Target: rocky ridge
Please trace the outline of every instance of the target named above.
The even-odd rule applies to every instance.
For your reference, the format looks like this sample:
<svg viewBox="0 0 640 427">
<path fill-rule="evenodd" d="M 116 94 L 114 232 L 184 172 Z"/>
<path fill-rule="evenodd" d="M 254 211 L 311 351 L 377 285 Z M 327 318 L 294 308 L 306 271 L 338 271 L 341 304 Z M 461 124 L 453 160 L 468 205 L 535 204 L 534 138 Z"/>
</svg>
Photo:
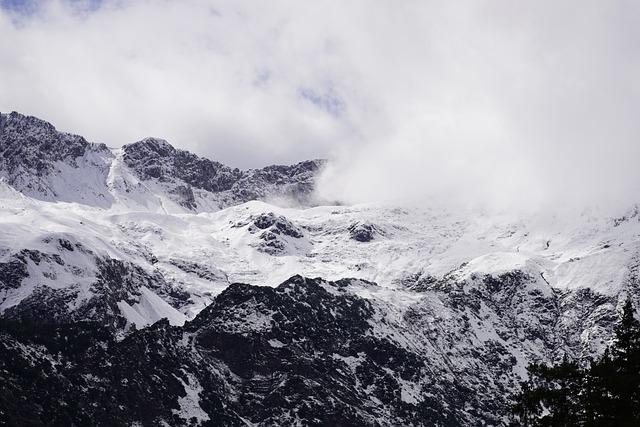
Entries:
<svg viewBox="0 0 640 427">
<path fill-rule="evenodd" d="M 2 380 L 10 386 L 0 398 L 7 422 L 60 423 L 114 425 L 189 425 L 365 425 L 374 426 L 409 425 L 445 425 L 476 424 L 479 420 L 499 422 L 504 401 L 482 399 L 477 385 L 488 380 L 482 370 L 475 379 L 460 375 L 461 366 L 448 366 L 448 359 L 437 353 L 425 358 L 425 346 L 443 346 L 432 333 L 417 341 L 402 325 L 386 320 L 385 306 L 352 294 L 351 287 L 377 287 L 372 283 L 346 279 L 334 283 L 295 276 L 275 288 L 232 284 L 192 321 L 181 327 L 172 327 L 165 320 L 116 342 L 98 323 L 87 322 L 48 326 L 57 333 L 44 336 L 30 332 L 33 323 L 2 321 Z M 505 356 L 506 352 L 498 342 L 477 351 L 490 353 L 482 363 L 495 372 L 516 363 Z M 449 332 L 451 340 L 461 333 L 459 326 Z M 41 378 L 37 384 L 30 383 L 32 375 Z M 34 357 L 41 362 L 33 367 Z"/>
<path fill-rule="evenodd" d="M 166 185 L 173 185 L 170 192 L 181 206 L 194 211 L 198 208 L 198 200 L 194 192 L 206 198 L 207 194 L 216 194 L 221 208 L 253 200 L 269 198 L 283 198 L 303 205 L 310 203 L 313 190 L 313 181 L 323 164 L 322 160 L 306 161 L 290 166 L 270 166 L 260 169 L 242 171 L 205 158 L 199 157 L 187 151 L 176 149 L 165 141 L 153 137 L 123 147 L 124 162 L 142 181 L 155 180 Z"/>
<path fill-rule="evenodd" d="M 118 150 L 111 150 L 106 145 L 87 142 L 83 137 L 58 131 L 49 123 L 37 118 L 13 112 L 8 114 L 0 114 L 0 177 L 4 177 L 10 185 L 27 195 L 41 200 L 73 202 L 104 208 L 144 198 L 158 200 L 163 210 L 162 199 L 166 199 L 177 211 L 197 211 L 218 209 L 256 199 L 280 199 L 303 205 L 312 203 L 314 180 L 325 162 L 321 160 L 307 161 L 289 166 L 277 165 L 248 170 L 233 169 L 222 164 L 173 147 L 166 141 L 156 138 L 149 138 L 127 145 Z"/>
<path fill-rule="evenodd" d="M 585 363 L 609 344 L 622 302 L 628 296 L 640 302 L 640 224 L 637 207 L 614 217 L 581 214 L 547 225 L 534 218 L 463 216 L 433 207 L 422 211 L 374 206 L 325 206 L 287 209 L 252 199 L 286 196 L 307 204 L 319 162 L 241 172 L 177 149 L 159 139 L 147 139 L 115 151 L 57 131 L 45 122 L 14 113 L 0 116 L 0 337 L 0 424 L 129 425 L 506 425 L 510 396 L 526 373 L 527 362 L 559 360 L 566 354 Z"/>
</svg>

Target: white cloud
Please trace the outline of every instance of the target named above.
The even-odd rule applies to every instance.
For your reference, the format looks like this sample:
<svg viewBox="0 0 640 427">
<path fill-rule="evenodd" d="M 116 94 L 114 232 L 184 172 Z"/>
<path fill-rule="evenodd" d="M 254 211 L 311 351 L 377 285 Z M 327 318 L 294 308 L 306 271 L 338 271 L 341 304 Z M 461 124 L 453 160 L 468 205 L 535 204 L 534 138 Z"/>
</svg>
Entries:
<svg viewBox="0 0 640 427">
<path fill-rule="evenodd" d="M 330 54 L 324 52 L 324 39 L 320 34 L 300 45 L 290 28 L 285 8 L 271 10 L 267 5 L 196 1 L 108 2 L 94 13 L 84 14 L 61 2 L 48 2 L 35 14 L 14 25 L 6 13 L 0 17 L 0 38 L 10 41 L 0 49 L 1 70 L 0 108 L 18 110 L 53 121 L 58 127 L 80 133 L 91 139 L 117 146 L 151 135 L 163 137 L 180 146 L 241 166 L 256 166 L 267 162 L 299 160 L 327 154 L 334 141 L 350 138 L 352 133 L 346 118 L 336 117 L 315 105 L 303 96 L 307 90 L 325 97 L 337 88 L 331 71 L 315 67 Z"/>
<path fill-rule="evenodd" d="M 504 1 L 434 2 L 333 1 L 321 2 L 276 1 L 268 2 L 190 0 L 186 1 L 107 1 L 94 12 L 81 12 L 58 1 L 48 2 L 35 14 L 14 25 L 10 14 L 0 12 L 0 38 L 8 42 L 0 45 L 0 110 L 15 109 L 53 121 L 57 126 L 116 146 L 150 135 L 161 136 L 182 147 L 242 167 L 328 156 L 335 161 L 321 182 L 321 191 L 326 197 L 354 201 L 442 198 L 452 201 L 533 207 L 594 202 L 613 205 L 639 200 L 640 121 L 635 118 L 640 108 L 638 4 L 634 2 L 564 1 L 511 2 Z"/>
</svg>

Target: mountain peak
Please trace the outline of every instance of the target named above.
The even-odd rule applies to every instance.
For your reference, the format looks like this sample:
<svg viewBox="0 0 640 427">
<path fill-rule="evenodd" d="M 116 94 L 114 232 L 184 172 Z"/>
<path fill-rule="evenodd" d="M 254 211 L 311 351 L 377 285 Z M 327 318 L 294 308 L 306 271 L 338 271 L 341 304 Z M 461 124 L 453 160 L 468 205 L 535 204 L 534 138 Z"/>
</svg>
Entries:
<svg viewBox="0 0 640 427">
<path fill-rule="evenodd" d="M 0 113 L 0 128 L 6 125 L 11 125 L 15 126 L 20 125 L 24 127 L 31 128 L 43 128 L 49 131 L 55 131 L 55 127 L 50 123 L 48 122 L 33 116 L 25 115 L 15 111 L 8 113 Z"/>
<path fill-rule="evenodd" d="M 155 137 L 147 137 L 139 141 L 129 144 L 127 144 L 123 147 L 125 151 L 144 151 L 146 150 L 151 151 L 160 155 L 168 155 L 173 153 L 177 150 L 169 142 L 163 139 Z"/>
<path fill-rule="evenodd" d="M 93 144 L 88 142 L 82 136 L 58 131 L 52 124 L 36 117 L 24 115 L 15 111 L 7 114 L 0 114 L 0 174 L 8 178 L 9 182 L 21 191 L 28 189 L 27 193 L 45 193 L 53 198 L 55 194 L 41 178 L 58 171 L 57 162 L 63 162 L 72 168 L 77 167 L 77 160 L 89 151 L 107 155 L 108 149 L 104 144 Z"/>
<path fill-rule="evenodd" d="M 157 195 L 150 200 L 169 200 L 191 211 L 214 210 L 246 201 L 271 197 L 294 200 L 304 204 L 309 202 L 315 179 L 321 165 L 320 161 L 308 161 L 289 166 L 275 165 L 260 169 L 240 170 L 175 147 L 163 139 L 152 136 L 123 146 L 122 164 L 115 162 L 113 153 L 103 144 L 91 143 L 81 136 L 59 131 L 50 123 L 35 117 L 13 112 L 0 114 L 0 176 L 5 176 L 8 183 L 19 191 L 41 200 L 87 202 L 107 208 L 116 200 L 126 199 L 135 204 L 139 202 L 130 198 L 144 197 L 134 189 L 145 188 Z M 151 187 L 141 186 L 117 175 L 130 176 L 129 171 L 141 181 L 150 181 Z M 110 193 L 122 189 L 127 194 L 122 197 Z"/>
</svg>

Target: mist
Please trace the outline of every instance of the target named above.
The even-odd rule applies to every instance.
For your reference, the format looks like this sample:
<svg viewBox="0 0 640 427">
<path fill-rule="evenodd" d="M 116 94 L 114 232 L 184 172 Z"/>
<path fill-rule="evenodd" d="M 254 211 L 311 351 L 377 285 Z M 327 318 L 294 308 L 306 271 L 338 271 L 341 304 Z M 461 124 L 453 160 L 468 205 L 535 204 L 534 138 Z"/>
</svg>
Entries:
<svg viewBox="0 0 640 427">
<path fill-rule="evenodd" d="M 618 210 L 640 201 L 640 119 L 640 5 L 636 2 L 563 1 L 373 2 L 313 2 L 277 1 L 268 3 L 188 0 L 180 1 L 29 2 L 28 8 L 15 1 L 0 10 L 0 111 L 16 110 L 49 120 L 58 127 L 116 147 L 151 135 L 165 138 L 174 145 L 240 168 L 326 157 L 331 161 L 319 180 L 319 197 L 350 203 L 432 202 L 503 209 L 545 210 L 597 205 Z"/>
</svg>

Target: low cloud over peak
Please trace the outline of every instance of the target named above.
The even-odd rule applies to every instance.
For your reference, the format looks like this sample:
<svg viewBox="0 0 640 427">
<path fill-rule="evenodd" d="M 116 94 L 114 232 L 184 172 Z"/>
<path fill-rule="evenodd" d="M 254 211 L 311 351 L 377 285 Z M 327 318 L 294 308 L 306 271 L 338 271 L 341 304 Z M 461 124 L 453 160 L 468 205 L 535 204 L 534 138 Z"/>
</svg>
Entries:
<svg viewBox="0 0 640 427">
<path fill-rule="evenodd" d="M 639 31 L 640 6 L 633 2 L 532 2 L 525 4 L 505 1 L 467 2 L 334 2 L 315 4 L 286 1 L 264 3 L 228 1 L 106 1 L 98 2 L 43 1 L 24 9 L 15 2 L 0 11 L 0 37 L 9 43 L 0 44 L 0 111 L 17 110 L 53 121 L 58 128 L 80 133 L 92 140 L 117 146 L 156 134 L 179 146 L 238 167 L 293 162 L 306 158 L 329 157 L 333 161 L 321 180 L 320 195 L 349 202 L 437 199 L 495 206 L 535 207 L 583 204 L 626 205 L 639 201 L 640 128 Z"/>
</svg>

